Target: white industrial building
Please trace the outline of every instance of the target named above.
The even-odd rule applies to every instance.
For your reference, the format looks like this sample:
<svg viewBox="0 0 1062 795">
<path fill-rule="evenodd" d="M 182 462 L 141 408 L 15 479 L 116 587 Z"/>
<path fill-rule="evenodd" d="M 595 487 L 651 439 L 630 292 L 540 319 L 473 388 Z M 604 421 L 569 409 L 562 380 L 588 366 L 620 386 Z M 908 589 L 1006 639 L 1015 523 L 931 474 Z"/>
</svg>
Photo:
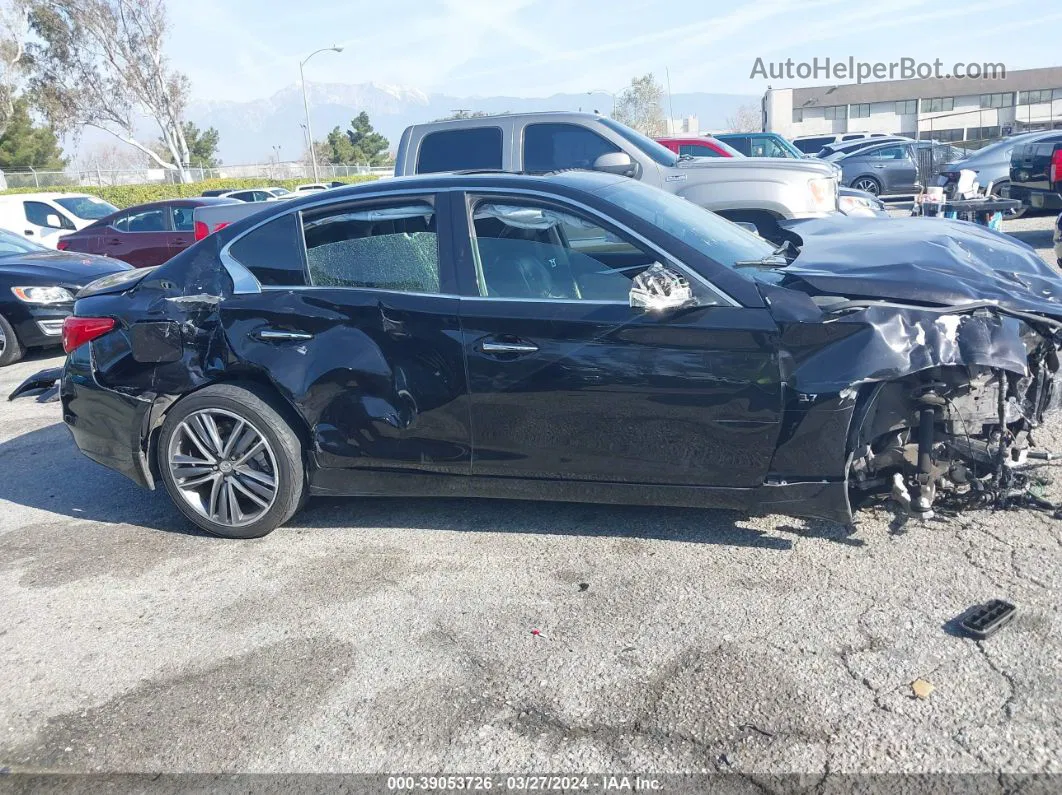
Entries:
<svg viewBox="0 0 1062 795">
<path fill-rule="evenodd" d="M 769 88 L 763 98 L 764 129 L 792 138 L 804 135 L 855 132 L 882 132 L 953 142 L 970 142 L 975 144 L 1027 129 L 1062 129 L 1062 66 L 1009 72 L 1001 79 L 961 79 L 933 78 L 883 81 L 805 88 Z"/>
</svg>

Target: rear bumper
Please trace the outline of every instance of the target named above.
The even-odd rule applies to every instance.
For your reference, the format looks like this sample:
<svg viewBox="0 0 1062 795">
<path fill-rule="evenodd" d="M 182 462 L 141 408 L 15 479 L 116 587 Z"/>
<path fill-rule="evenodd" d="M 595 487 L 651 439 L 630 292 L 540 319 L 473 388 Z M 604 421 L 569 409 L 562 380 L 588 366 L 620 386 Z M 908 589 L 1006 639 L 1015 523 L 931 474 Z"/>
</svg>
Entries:
<svg viewBox="0 0 1062 795">
<path fill-rule="evenodd" d="M 124 475 L 145 488 L 154 489 L 154 481 L 148 461 L 147 439 L 154 403 L 153 396 L 130 396 L 101 386 L 94 376 L 88 346 L 84 346 L 84 353 L 69 357 L 63 371 L 60 394 L 64 420 L 80 450 L 89 458 Z"/>
<path fill-rule="evenodd" d="M 1035 209 L 1062 210 L 1062 193 L 1054 191 L 1026 187 L 1012 183 L 1009 192 L 1009 198 L 1021 200 L 1024 206 Z"/>
</svg>

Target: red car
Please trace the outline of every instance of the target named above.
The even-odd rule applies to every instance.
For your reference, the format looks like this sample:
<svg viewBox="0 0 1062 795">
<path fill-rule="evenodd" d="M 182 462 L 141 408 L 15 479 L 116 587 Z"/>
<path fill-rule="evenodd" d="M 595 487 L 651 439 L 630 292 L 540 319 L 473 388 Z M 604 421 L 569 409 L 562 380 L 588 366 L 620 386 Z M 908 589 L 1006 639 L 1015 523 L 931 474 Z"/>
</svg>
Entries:
<svg viewBox="0 0 1062 795">
<path fill-rule="evenodd" d="M 689 155 L 695 157 L 742 157 L 740 152 L 724 142 L 709 136 L 697 136 L 695 137 L 661 137 L 654 139 L 667 148 L 679 155 Z"/>
<path fill-rule="evenodd" d="M 61 237 L 57 246 L 59 250 L 103 255 L 122 260 L 136 267 L 147 267 L 161 264 L 194 243 L 193 209 L 200 206 L 218 204 L 239 204 L 239 201 L 225 198 L 199 197 L 195 198 L 166 200 L 134 206 L 108 216 L 76 232 Z"/>
</svg>

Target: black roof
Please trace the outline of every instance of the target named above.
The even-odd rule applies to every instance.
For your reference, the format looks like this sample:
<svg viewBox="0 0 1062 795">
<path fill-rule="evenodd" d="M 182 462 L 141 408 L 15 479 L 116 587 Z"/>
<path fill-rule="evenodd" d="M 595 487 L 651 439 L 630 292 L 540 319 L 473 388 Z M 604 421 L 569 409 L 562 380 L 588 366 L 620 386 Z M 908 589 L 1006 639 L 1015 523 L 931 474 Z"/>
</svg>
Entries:
<svg viewBox="0 0 1062 795">
<path fill-rule="evenodd" d="M 480 171 L 450 172 L 398 177 L 360 183 L 346 187 L 311 193 L 285 202 L 285 206 L 317 203 L 325 199 L 333 200 L 342 197 L 355 197 L 362 194 L 385 194 L 391 192 L 402 192 L 414 189 L 433 190 L 459 188 L 499 188 L 526 189 L 536 187 L 548 188 L 554 190 L 567 188 L 589 192 L 595 192 L 605 187 L 625 181 L 626 177 L 585 170 L 572 170 L 536 175 L 484 170 Z"/>
</svg>

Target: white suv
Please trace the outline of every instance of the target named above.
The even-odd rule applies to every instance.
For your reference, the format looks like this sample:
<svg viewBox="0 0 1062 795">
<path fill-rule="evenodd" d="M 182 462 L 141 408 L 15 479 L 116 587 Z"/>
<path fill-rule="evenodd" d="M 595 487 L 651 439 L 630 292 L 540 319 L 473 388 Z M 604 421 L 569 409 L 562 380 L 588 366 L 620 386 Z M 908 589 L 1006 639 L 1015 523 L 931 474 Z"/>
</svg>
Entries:
<svg viewBox="0 0 1062 795">
<path fill-rule="evenodd" d="M 55 248 L 60 236 L 81 229 L 98 220 L 117 212 L 117 208 L 102 199 L 82 193 L 27 193 L 0 195 L 0 227 L 50 248 Z"/>
</svg>

